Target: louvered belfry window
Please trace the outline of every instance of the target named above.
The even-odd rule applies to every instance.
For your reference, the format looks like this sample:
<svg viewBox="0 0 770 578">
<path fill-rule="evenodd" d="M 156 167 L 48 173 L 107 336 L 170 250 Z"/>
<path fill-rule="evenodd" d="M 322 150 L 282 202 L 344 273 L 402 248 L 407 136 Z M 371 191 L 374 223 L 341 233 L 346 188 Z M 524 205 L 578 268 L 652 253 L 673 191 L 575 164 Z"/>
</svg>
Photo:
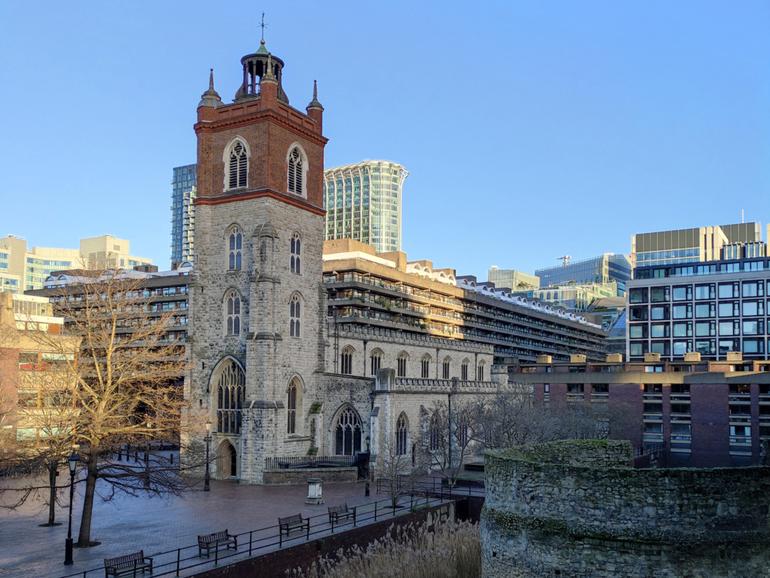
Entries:
<svg viewBox="0 0 770 578">
<path fill-rule="evenodd" d="M 289 192 L 301 195 L 304 193 L 303 186 L 303 172 L 304 168 L 303 163 L 302 156 L 298 147 L 294 147 L 290 153 L 288 161 L 288 190 Z"/>
<path fill-rule="evenodd" d="M 228 188 L 232 189 L 239 188 L 243 188 L 247 186 L 247 166 L 248 160 L 245 147 L 239 140 L 232 148 L 229 159 L 229 171 Z"/>
</svg>

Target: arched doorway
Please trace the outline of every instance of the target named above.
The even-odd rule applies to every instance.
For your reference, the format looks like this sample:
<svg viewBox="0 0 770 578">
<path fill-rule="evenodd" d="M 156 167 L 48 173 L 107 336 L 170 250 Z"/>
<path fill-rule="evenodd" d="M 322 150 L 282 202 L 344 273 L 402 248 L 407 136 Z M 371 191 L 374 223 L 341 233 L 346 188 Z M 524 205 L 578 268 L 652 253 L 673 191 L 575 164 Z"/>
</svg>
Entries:
<svg viewBox="0 0 770 578">
<path fill-rule="evenodd" d="M 237 453 L 230 441 L 225 439 L 219 444 L 217 452 L 217 478 L 224 479 L 237 477 Z"/>
</svg>

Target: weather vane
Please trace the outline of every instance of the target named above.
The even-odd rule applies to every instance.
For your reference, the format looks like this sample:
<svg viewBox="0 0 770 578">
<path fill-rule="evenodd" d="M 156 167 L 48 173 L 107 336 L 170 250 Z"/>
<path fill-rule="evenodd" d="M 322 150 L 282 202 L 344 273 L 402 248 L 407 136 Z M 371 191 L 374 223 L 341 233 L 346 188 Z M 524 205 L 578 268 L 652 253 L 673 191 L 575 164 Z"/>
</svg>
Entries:
<svg viewBox="0 0 770 578">
<path fill-rule="evenodd" d="M 266 13 L 262 12 L 261 19 L 261 43 L 265 43 L 264 35 L 265 27 L 266 27 L 264 18 L 265 14 Z"/>
</svg>

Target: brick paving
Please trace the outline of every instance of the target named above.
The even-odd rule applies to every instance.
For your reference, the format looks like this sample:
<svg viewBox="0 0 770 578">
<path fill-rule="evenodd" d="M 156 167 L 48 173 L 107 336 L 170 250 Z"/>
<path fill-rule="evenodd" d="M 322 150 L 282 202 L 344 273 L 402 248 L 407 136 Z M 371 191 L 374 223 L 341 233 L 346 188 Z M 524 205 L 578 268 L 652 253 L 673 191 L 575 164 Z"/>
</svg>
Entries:
<svg viewBox="0 0 770 578">
<path fill-rule="evenodd" d="M 372 497 L 364 497 L 364 483 L 324 484 L 324 505 L 308 505 L 304 503 L 306 488 L 302 486 L 253 486 L 213 481 L 210 493 L 196 490 L 177 496 L 148 498 L 117 495 L 110 501 L 96 500 L 92 528 L 92 539 L 102 541 L 101 545 L 86 549 L 75 549 L 73 566 L 63 566 L 67 509 L 58 507 L 57 519 L 65 525 L 49 528 L 37 526 L 46 520 L 46 507 L 40 502 L 27 504 L 17 511 L 0 511 L 0 578 L 60 576 L 102 566 L 104 557 L 116 556 L 142 549 L 148 554 L 196 544 L 198 534 L 209 533 L 226 528 L 233 534 L 277 524 L 277 517 L 302 512 L 304 517 L 327 513 L 327 506 L 346 502 L 351 506 L 384 499 L 384 495 L 377 496 L 372 486 Z M 77 540 L 82 497 L 76 491 L 75 507 L 73 511 L 73 534 Z"/>
</svg>

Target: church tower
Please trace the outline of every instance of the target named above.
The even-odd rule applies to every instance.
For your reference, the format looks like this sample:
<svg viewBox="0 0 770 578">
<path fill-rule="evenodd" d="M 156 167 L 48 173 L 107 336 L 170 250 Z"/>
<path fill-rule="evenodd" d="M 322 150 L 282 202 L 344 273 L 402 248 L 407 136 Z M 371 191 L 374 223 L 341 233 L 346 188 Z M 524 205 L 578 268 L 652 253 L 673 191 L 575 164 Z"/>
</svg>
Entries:
<svg viewBox="0 0 770 578">
<path fill-rule="evenodd" d="M 314 85 L 313 98 L 303 112 L 292 107 L 282 85 L 284 62 L 269 52 L 263 38 L 257 51 L 242 58 L 242 82 L 232 103 L 224 104 L 214 87 L 213 70 L 197 110 L 197 183 L 194 278 L 190 286 L 190 366 L 184 387 L 188 405 L 184 418 L 184 435 L 203 440 L 207 420 L 211 425 L 214 478 L 236 478 L 247 483 L 262 483 L 266 457 L 303 456 L 317 443 L 309 412 L 317 396 L 319 373 L 323 371 L 322 253 L 324 233 L 323 187 L 324 147 L 327 141 L 322 134 L 323 111 Z"/>
</svg>

